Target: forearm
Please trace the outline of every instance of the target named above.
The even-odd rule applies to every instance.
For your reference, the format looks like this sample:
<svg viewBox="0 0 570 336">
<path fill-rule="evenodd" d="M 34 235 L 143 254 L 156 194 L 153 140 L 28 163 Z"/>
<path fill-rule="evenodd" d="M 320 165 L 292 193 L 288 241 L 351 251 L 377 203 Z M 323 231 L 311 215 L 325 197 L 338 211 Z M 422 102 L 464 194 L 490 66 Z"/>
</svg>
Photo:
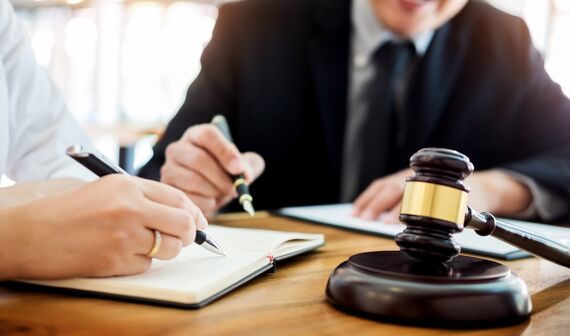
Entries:
<svg viewBox="0 0 570 336">
<path fill-rule="evenodd" d="M 59 192 L 77 187 L 85 182 L 74 179 L 58 179 L 54 180 L 21 183 L 10 187 L 0 188 L 0 280 L 14 279 L 26 276 L 25 268 L 29 259 L 26 255 L 27 251 L 33 253 L 33 247 L 29 243 L 30 235 L 33 231 L 26 232 L 29 222 L 27 214 L 37 211 L 32 205 L 34 200 L 40 199 Z"/>
<path fill-rule="evenodd" d="M 0 208 L 11 207 L 35 200 L 65 190 L 71 189 L 81 185 L 85 182 L 75 179 L 67 178 L 65 179 L 59 179 L 44 181 L 39 181 L 20 183 L 10 187 L 0 188 Z"/>
<path fill-rule="evenodd" d="M 497 215 L 506 216 L 513 215 L 522 211 L 528 208 L 533 200 L 531 192 L 528 187 L 501 170 L 494 169 L 483 171 L 476 173 L 465 182 L 472 188 L 469 197 L 469 204 L 479 211 L 487 211 Z"/>
<path fill-rule="evenodd" d="M 21 220 L 22 211 L 26 209 L 18 207 L 19 208 L 8 208 L 0 209 L 0 280 L 7 280 L 20 278 L 22 273 L 20 268 L 21 266 L 20 258 L 23 258 L 26 249 L 25 245 L 19 243 L 21 238 L 18 233 L 19 228 L 22 225 Z"/>
</svg>

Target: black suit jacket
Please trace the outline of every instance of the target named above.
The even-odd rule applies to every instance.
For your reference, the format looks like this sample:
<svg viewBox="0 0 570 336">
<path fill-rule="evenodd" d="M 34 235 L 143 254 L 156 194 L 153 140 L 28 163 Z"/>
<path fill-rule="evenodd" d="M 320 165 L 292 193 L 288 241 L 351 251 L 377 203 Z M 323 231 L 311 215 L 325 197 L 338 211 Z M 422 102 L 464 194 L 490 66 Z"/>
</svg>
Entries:
<svg viewBox="0 0 570 336">
<path fill-rule="evenodd" d="M 203 52 L 201 73 L 188 90 L 186 101 L 169 125 L 163 138 L 156 146 L 154 157 L 141 171 L 142 176 L 158 180 L 166 146 L 179 138 L 189 126 L 209 122 L 214 115 L 220 113 L 227 116 L 237 144 L 242 151 L 256 151 L 266 159 L 266 171 L 252 186 L 256 207 L 263 208 L 339 202 L 342 152 L 347 106 L 350 23 L 350 0 L 247 0 L 222 7 L 211 42 Z M 500 167 L 526 175 L 565 198 L 570 197 L 570 102 L 545 72 L 541 57 L 532 44 L 527 27 L 523 21 L 477 1 L 469 1 L 465 8 L 452 20 L 437 30 L 414 79 L 415 87 L 408 101 L 404 145 L 391 160 L 394 170 L 407 167 L 409 156 L 422 147 L 433 146 L 456 149 L 468 155 L 478 170 Z"/>
</svg>

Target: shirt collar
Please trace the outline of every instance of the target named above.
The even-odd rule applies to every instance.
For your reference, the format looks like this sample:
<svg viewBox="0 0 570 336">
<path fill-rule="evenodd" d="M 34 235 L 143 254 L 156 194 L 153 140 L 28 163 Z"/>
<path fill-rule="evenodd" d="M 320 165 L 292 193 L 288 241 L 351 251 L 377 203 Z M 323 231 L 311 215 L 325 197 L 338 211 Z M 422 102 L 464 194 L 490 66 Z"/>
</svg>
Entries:
<svg viewBox="0 0 570 336">
<path fill-rule="evenodd" d="M 402 39 L 387 29 L 379 22 L 374 14 L 369 0 L 353 0 L 351 11 L 352 25 L 354 29 L 353 33 L 353 37 L 357 51 L 356 57 L 362 62 L 367 62 L 378 48 L 386 42 L 391 41 L 401 41 Z M 423 56 L 426 52 L 433 37 L 434 31 L 430 30 L 417 35 L 410 40 L 415 46 L 416 52 L 419 56 Z"/>
</svg>

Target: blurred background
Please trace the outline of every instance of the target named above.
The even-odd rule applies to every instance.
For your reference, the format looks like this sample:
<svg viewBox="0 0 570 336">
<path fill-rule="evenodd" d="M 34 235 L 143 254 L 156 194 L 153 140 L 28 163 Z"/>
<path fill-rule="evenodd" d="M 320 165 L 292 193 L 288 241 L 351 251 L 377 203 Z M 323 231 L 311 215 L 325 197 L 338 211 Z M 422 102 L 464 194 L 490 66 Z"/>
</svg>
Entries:
<svg viewBox="0 0 570 336">
<path fill-rule="evenodd" d="M 228 0 L 37 0 L 12 0 L 29 33 L 38 62 L 47 68 L 65 96 L 70 111 L 89 132 L 101 152 L 131 169 L 139 167 L 150 157 L 152 144 L 163 127 L 178 109 L 184 99 L 186 89 L 200 71 L 199 57 L 211 37 L 219 6 Z M 566 65 L 570 57 L 570 0 L 495 0 L 489 2 L 506 11 L 522 17 L 528 23 L 535 44 L 543 54 L 548 71 L 570 97 L 570 66 Z"/>
</svg>

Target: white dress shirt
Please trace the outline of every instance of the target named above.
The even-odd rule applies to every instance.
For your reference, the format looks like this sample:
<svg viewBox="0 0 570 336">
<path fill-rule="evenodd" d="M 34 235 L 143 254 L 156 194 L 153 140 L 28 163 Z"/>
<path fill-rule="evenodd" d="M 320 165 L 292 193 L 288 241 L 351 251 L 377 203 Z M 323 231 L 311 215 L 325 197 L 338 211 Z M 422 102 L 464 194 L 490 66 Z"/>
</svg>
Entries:
<svg viewBox="0 0 570 336">
<path fill-rule="evenodd" d="M 71 144 L 88 144 L 89 141 L 78 124 L 68 112 L 60 93 L 46 71 L 35 60 L 34 55 L 24 29 L 8 0 L 0 0 L 0 176 L 5 175 L 17 182 L 65 177 L 73 177 L 83 179 L 92 179 L 94 175 L 65 155 L 65 149 Z"/>
</svg>

